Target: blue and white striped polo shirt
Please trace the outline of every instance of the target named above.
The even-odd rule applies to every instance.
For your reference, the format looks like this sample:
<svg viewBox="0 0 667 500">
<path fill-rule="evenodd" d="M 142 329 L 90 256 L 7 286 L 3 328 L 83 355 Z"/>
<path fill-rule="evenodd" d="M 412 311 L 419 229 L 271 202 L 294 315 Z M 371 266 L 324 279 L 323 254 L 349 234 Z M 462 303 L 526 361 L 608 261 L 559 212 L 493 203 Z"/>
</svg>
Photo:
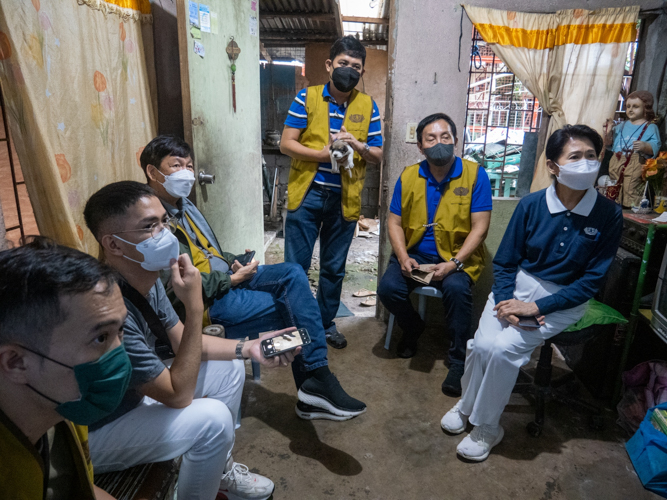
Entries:
<svg viewBox="0 0 667 500">
<path fill-rule="evenodd" d="M 306 89 L 302 89 L 296 96 L 289 110 L 288 115 L 285 121 L 285 125 L 293 128 L 304 129 L 307 127 L 307 115 L 305 107 L 306 93 Z M 329 92 L 329 84 L 324 86 L 322 94 L 329 102 L 330 132 L 334 134 L 339 132 L 344 119 L 347 102 L 340 105 L 336 102 Z M 340 174 L 335 174 L 331 172 L 332 167 L 330 163 L 320 163 L 314 182 L 328 187 L 334 191 L 340 192 L 341 185 Z M 369 126 L 367 144 L 372 147 L 382 147 L 383 142 L 381 132 L 381 117 L 376 103 L 373 100 L 373 111 L 371 120 Z"/>
</svg>

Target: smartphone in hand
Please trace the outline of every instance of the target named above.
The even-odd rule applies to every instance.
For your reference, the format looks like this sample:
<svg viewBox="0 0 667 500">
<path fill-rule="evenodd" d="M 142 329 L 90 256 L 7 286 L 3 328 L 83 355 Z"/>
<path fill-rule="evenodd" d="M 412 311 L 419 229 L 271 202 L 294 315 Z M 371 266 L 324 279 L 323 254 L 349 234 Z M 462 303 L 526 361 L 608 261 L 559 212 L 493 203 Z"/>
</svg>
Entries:
<svg viewBox="0 0 667 500">
<path fill-rule="evenodd" d="M 306 329 L 303 328 L 296 331 L 289 332 L 278 336 L 263 340 L 261 343 L 261 349 L 265 358 L 269 358 L 294 350 L 298 347 L 311 343 L 310 337 Z"/>
<path fill-rule="evenodd" d="M 256 252 L 254 251 L 249 251 L 251 252 L 247 252 L 241 257 L 236 259 L 238 260 L 238 261 L 242 266 L 246 266 L 251 263 L 254 257 Z"/>
<path fill-rule="evenodd" d="M 532 316 L 518 316 L 519 321 L 518 325 L 522 327 L 534 328 L 538 328 L 541 326 L 539 322 L 536 317 Z"/>
</svg>

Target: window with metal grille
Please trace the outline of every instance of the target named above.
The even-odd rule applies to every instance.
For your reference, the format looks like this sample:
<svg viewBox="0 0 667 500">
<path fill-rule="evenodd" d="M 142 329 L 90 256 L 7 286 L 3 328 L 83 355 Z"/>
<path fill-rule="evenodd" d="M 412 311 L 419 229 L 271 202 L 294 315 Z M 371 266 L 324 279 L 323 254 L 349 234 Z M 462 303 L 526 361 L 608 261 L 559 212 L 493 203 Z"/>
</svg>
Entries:
<svg viewBox="0 0 667 500">
<path fill-rule="evenodd" d="M 641 24 L 641 20 L 637 20 L 637 36 L 634 42 L 629 44 L 621 90 L 614 118 L 617 120 L 625 118 L 625 98 L 630 92 L 632 82 L 634 74 L 637 50 L 638 48 Z"/>
<path fill-rule="evenodd" d="M 477 31 L 473 29 L 473 52 L 470 60 L 465 133 L 463 139 L 463 156 L 485 167 L 491 183 L 493 196 L 510 197 L 516 196 L 516 186 L 524 136 L 525 132 L 538 132 L 541 124 L 542 110 L 539 102 L 484 41 Z M 625 96 L 629 91 L 634 71 L 639 35 L 639 28 L 637 39 L 629 45 L 624 77 L 615 118 L 621 117 L 625 110 Z"/>
</svg>

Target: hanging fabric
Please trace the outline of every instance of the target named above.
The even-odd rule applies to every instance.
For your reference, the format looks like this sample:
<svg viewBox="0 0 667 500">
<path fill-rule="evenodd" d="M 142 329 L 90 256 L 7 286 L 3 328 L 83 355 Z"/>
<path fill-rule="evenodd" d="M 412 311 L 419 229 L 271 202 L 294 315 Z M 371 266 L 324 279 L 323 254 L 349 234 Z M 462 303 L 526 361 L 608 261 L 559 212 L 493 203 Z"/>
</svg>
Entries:
<svg viewBox="0 0 667 500">
<path fill-rule="evenodd" d="M 57 2 L 33 1 L 0 2 L 0 80 L 6 101 L 11 134 L 18 154 L 40 233 L 66 245 L 96 254 L 98 246 L 85 226 L 82 212 L 88 198 L 103 185 L 120 180 L 146 181 L 137 159 L 141 150 L 155 135 L 155 122 L 150 90 L 154 81 L 150 5 L 149 0 L 62 0 Z"/>
<path fill-rule="evenodd" d="M 559 11 L 553 14 L 537 14 L 498 10 L 465 5 L 466 12 L 485 42 L 539 101 L 545 115 L 550 115 L 547 136 L 567 124 L 585 123 L 601 132 L 606 118 L 613 116 L 624 73 L 628 44 L 635 40 L 639 6 L 601 9 L 592 11 L 581 9 Z M 531 191 L 545 188 L 551 183 L 543 150 L 535 167 Z"/>
</svg>

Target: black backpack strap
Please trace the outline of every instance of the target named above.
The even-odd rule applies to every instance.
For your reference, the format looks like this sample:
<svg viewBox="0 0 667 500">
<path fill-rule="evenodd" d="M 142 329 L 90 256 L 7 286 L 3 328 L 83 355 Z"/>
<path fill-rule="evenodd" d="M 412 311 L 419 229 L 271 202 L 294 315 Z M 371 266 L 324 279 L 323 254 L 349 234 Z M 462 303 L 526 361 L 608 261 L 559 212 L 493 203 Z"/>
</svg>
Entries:
<svg viewBox="0 0 667 500">
<path fill-rule="evenodd" d="M 151 306 L 145 297 L 125 280 L 121 280 L 119 284 L 123 297 L 130 301 L 139 311 L 146 322 L 150 330 L 156 338 L 155 350 L 158 356 L 163 360 L 173 358 L 175 355 L 172 349 L 167 332 L 156 312 Z"/>
</svg>

